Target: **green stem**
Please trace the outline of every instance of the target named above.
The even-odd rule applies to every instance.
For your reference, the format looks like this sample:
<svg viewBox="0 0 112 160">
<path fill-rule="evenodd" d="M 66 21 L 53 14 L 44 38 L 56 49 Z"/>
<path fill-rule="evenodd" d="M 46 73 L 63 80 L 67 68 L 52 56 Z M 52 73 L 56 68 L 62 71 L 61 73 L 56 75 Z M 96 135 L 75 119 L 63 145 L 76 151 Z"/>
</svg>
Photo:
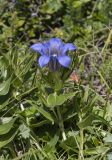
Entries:
<svg viewBox="0 0 112 160">
<path fill-rule="evenodd" d="M 80 140 L 79 153 L 79 160 L 84 160 L 83 150 L 84 138 L 83 132 L 83 128 L 80 128 Z M 80 113 L 79 115 L 79 121 L 81 122 L 82 121 L 82 117 Z"/>
<path fill-rule="evenodd" d="M 80 148 L 78 149 L 80 149 L 79 153 L 80 153 L 79 157 L 81 157 L 78 159 L 83 160 L 84 160 L 83 151 L 83 140 L 84 142 L 83 135 L 83 129 L 80 129 L 80 135 L 81 139 L 80 144 Z"/>
<path fill-rule="evenodd" d="M 64 126 L 62 118 L 60 111 L 60 107 L 58 105 L 57 110 L 57 112 L 59 120 L 59 127 L 61 131 L 63 139 L 64 140 L 68 139 L 66 137 L 66 135 L 64 130 Z"/>
</svg>

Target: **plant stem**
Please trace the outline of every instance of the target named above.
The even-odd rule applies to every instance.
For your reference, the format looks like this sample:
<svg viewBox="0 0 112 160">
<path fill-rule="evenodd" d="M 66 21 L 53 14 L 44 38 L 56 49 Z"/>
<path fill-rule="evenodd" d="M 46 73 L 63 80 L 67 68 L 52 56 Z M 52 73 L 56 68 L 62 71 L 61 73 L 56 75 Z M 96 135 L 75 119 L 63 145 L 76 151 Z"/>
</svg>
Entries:
<svg viewBox="0 0 112 160">
<path fill-rule="evenodd" d="M 84 138 L 83 132 L 83 128 L 80 128 L 80 140 L 79 153 L 79 160 L 84 160 L 83 150 Z M 80 113 L 79 114 L 79 121 L 81 122 L 82 121 L 82 117 Z"/>
<path fill-rule="evenodd" d="M 104 52 L 105 50 L 111 42 L 112 32 L 112 28 L 109 32 L 108 36 L 103 48 L 102 49 L 101 53 L 104 54 L 104 61 L 106 57 L 106 52 Z"/>
<path fill-rule="evenodd" d="M 58 105 L 57 110 L 57 112 L 59 120 L 59 127 L 61 131 L 63 139 L 64 140 L 68 139 L 66 137 L 66 135 L 64 130 L 64 126 L 62 118 L 60 111 L 60 107 Z"/>
<path fill-rule="evenodd" d="M 80 142 L 80 146 L 79 150 L 80 148 L 79 155 L 79 160 L 84 160 L 83 151 L 83 140 L 84 142 L 83 135 L 83 129 L 80 129 L 80 138 L 81 138 Z"/>
</svg>

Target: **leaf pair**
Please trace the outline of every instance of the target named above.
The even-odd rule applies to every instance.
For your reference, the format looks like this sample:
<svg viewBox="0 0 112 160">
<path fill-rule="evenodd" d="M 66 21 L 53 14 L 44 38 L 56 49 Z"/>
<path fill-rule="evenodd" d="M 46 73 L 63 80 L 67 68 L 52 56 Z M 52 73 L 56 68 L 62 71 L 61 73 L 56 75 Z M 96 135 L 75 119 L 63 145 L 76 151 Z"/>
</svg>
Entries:
<svg viewBox="0 0 112 160">
<path fill-rule="evenodd" d="M 62 105 L 63 103 L 69 99 L 73 98 L 76 94 L 78 92 L 72 92 L 74 93 L 63 94 L 57 95 L 57 93 L 50 94 L 47 99 L 47 101 L 48 107 L 52 108 L 56 106 Z"/>
</svg>

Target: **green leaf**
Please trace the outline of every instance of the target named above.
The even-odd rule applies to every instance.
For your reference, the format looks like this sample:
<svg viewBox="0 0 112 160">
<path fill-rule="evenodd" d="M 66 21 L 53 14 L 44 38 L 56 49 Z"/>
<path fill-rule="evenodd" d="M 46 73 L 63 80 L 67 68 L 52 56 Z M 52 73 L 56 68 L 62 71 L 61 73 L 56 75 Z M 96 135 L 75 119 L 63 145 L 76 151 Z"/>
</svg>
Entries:
<svg viewBox="0 0 112 160">
<path fill-rule="evenodd" d="M 86 114 L 88 112 L 92 112 L 94 104 L 98 99 L 97 95 L 95 96 L 94 96 L 92 100 L 89 102 L 87 106 L 82 109 L 83 114 Z"/>
<path fill-rule="evenodd" d="M 18 20 L 16 24 L 18 27 L 21 27 L 24 23 L 26 21 L 22 20 Z"/>
<path fill-rule="evenodd" d="M 13 140 L 17 133 L 17 129 L 16 131 L 12 130 L 12 131 L 6 134 L 7 135 L 0 136 L 0 148 L 4 147 L 4 146 Z"/>
<path fill-rule="evenodd" d="M 75 93 L 63 94 L 57 95 L 56 93 L 50 94 L 47 99 L 47 103 L 49 107 L 53 107 L 61 105 L 67 100 L 73 97 L 74 97 L 77 92 L 73 92 Z"/>
<path fill-rule="evenodd" d="M 108 160 L 112 160 L 112 153 L 111 151 L 108 155 L 107 153 L 108 159 Z"/>
<path fill-rule="evenodd" d="M 23 138 L 27 139 L 25 138 L 29 138 L 30 134 L 30 129 L 26 126 L 23 124 L 22 125 L 21 124 L 19 128 L 20 132 L 20 134 Z"/>
<path fill-rule="evenodd" d="M 52 0 L 47 0 L 46 3 L 43 4 L 41 10 L 42 13 L 47 13 L 51 14 L 59 10 L 62 6 L 60 0 L 54 0 L 56 1 Z"/>
<path fill-rule="evenodd" d="M 36 107 L 35 106 L 31 106 L 33 107 L 30 107 L 24 110 L 22 114 L 26 116 L 26 117 L 30 117 L 30 116 L 35 114 L 37 111 Z"/>
<path fill-rule="evenodd" d="M 6 95 L 9 91 L 11 79 L 11 76 L 10 78 L 6 80 L 6 81 L 1 84 L 0 85 L 0 95 Z"/>
<path fill-rule="evenodd" d="M 71 137 L 68 137 L 66 141 L 62 141 L 60 144 L 60 145 L 63 149 L 68 151 L 71 150 L 76 153 L 78 153 L 77 144 L 77 143 L 74 137 L 73 136 L 69 136 Z"/>
<path fill-rule="evenodd" d="M 0 110 L 1 110 L 6 107 L 9 102 L 9 99 L 4 102 L 5 103 L 0 104 Z"/>
<path fill-rule="evenodd" d="M 47 153 L 54 149 L 56 144 L 57 144 L 59 138 L 56 134 L 54 137 L 55 138 L 53 138 L 49 141 L 45 147 L 46 148 L 44 148 Z"/>
<path fill-rule="evenodd" d="M 79 0 L 81 1 L 77 0 L 75 1 L 73 1 L 73 7 L 75 8 L 79 8 L 80 7 L 85 3 L 89 2 L 91 0 Z"/>
<path fill-rule="evenodd" d="M 95 146 L 97 146 L 101 143 L 100 142 L 97 138 L 98 137 L 92 136 L 92 140 Z"/>
<path fill-rule="evenodd" d="M 18 117 L 14 118 L 7 123 L 0 125 L 0 135 L 1 135 L 5 134 L 9 132 L 13 126 L 15 121 L 17 118 Z"/>
<path fill-rule="evenodd" d="M 80 128 L 84 128 L 91 125 L 93 120 L 94 120 L 94 116 L 91 114 L 88 116 L 76 125 L 80 126 L 78 127 Z"/>
<path fill-rule="evenodd" d="M 29 126 L 33 127 L 37 127 L 35 128 L 42 126 L 46 124 L 49 124 L 50 123 L 49 120 L 43 120 L 43 121 L 36 123 L 38 122 L 29 124 Z"/>
<path fill-rule="evenodd" d="M 31 106 L 37 110 L 38 110 L 39 114 L 40 113 L 45 117 L 51 121 L 54 122 L 54 120 L 52 116 L 49 112 L 45 110 L 41 107 L 40 107 L 36 104 L 29 100 L 26 101 L 31 104 Z"/>
<path fill-rule="evenodd" d="M 85 88 L 84 98 L 83 96 L 84 103 L 85 102 L 87 102 L 89 93 L 89 86 L 88 84 Z"/>
<path fill-rule="evenodd" d="M 52 107 L 63 104 L 65 100 L 65 97 L 63 95 L 59 95 L 59 96 L 55 93 L 49 95 L 47 100 L 48 106 Z"/>
<path fill-rule="evenodd" d="M 112 113 L 112 102 L 111 104 L 108 100 L 106 107 L 106 115 L 105 116 L 108 121 L 111 121 Z"/>
<path fill-rule="evenodd" d="M 112 143 L 112 134 L 110 133 L 109 132 L 105 138 L 103 138 L 104 141 L 108 143 Z"/>
<path fill-rule="evenodd" d="M 108 122 L 102 117 L 100 117 L 100 116 L 93 113 L 92 113 L 89 115 L 80 122 L 76 124 L 80 127 L 78 128 L 84 128 L 91 125 L 93 121 L 94 122 L 99 123 L 99 122 L 104 124 L 108 126 Z"/>
<path fill-rule="evenodd" d="M 97 123 L 103 123 L 105 125 L 109 126 L 108 120 L 107 122 L 103 117 L 102 117 L 96 114 L 93 114 L 94 118 L 94 122 Z"/>
<path fill-rule="evenodd" d="M 76 149 L 77 148 L 77 144 L 75 138 L 73 136 L 69 136 L 71 137 L 68 137 L 66 141 L 62 142 L 63 143 L 64 143 L 68 146 L 74 148 L 72 149 Z"/>
<path fill-rule="evenodd" d="M 98 146 L 98 147 L 88 149 L 83 152 L 87 155 L 93 155 L 98 154 L 96 155 L 104 153 L 108 148 L 109 150 L 109 147 L 102 146 Z"/>
<path fill-rule="evenodd" d="M 85 160 L 94 160 L 98 159 L 99 155 L 94 155 L 96 156 L 92 156 L 88 158 L 83 159 Z"/>
<path fill-rule="evenodd" d="M 51 121 L 54 122 L 54 120 L 51 114 L 43 109 L 44 108 L 38 107 L 37 108 L 38 112 L 39 112 L 45 117 Z"/>
</svg>

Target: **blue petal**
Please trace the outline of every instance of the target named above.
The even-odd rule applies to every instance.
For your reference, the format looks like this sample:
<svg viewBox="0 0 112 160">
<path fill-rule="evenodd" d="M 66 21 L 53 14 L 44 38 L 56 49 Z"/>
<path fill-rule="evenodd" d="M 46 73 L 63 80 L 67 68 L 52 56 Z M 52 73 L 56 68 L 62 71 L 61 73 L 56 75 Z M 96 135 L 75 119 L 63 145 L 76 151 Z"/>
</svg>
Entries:
<svg viewBox="0 0 112 160">
<path fill-rule="evenodd" d="M 66 56 L 58 56 L 58 62 L 63 66 L 68 68 L 71 62 L 71 58 L 70 57 L 65 55 Z"/>
<path fill-rule="evenodd" d="M 39 52 L 41 55 L 45 54 L 44 51 L 46 48 L 46 46 L 41 43 L 36 43 L 38 44 L 33 44 L 30 48 L 34 50 Z"/>
<path fill-rule="evenodd" d="M 44 42 L 43 45 L 44 46 L 42 50 L 43 50 L 43 53 L 49 55 L 49 49 L 50 45 L 49 40 L 48 42 Z"/>
<path fill-rule="evenodd" d="M 50 44 L 50 53 L 51 55 L 57 52 L 59 52 L 63 45 L 63 43 L 61 39 L 59 38 L 51 38 L 49 42 Z"/>
<path fill-rule="evenodd" d="M 70 50 L 71 51 L 76 50 L 78 48 L 72 43 L 68 43 L 64 45 L 63 48 L 62 54 L 66 54 L 66 52 Z"/>
<path fill-rule="evenodd" d="M 38 61 L 41 68 L 48 64 L 50 60 L 50 57 L 46 55 L 42 55 L 39 59 Z"/>
<path fill-rule="evenodd" d="M 51 38 L 49 42 L 50 42 L 51 45 L 55 44 L 59 44 L 63 43 L 61 39 L 59 38 Z"/>
<path fill-rule="evenodd" d="M 49 69 L 50 67 L 51 71 L 55 71 L 54 72 L 58 70 L 60 66 L 60 63 L 59 65 L 57 57 L 51 57 L 50 60 L 49 65 Z"/>
</svg>

